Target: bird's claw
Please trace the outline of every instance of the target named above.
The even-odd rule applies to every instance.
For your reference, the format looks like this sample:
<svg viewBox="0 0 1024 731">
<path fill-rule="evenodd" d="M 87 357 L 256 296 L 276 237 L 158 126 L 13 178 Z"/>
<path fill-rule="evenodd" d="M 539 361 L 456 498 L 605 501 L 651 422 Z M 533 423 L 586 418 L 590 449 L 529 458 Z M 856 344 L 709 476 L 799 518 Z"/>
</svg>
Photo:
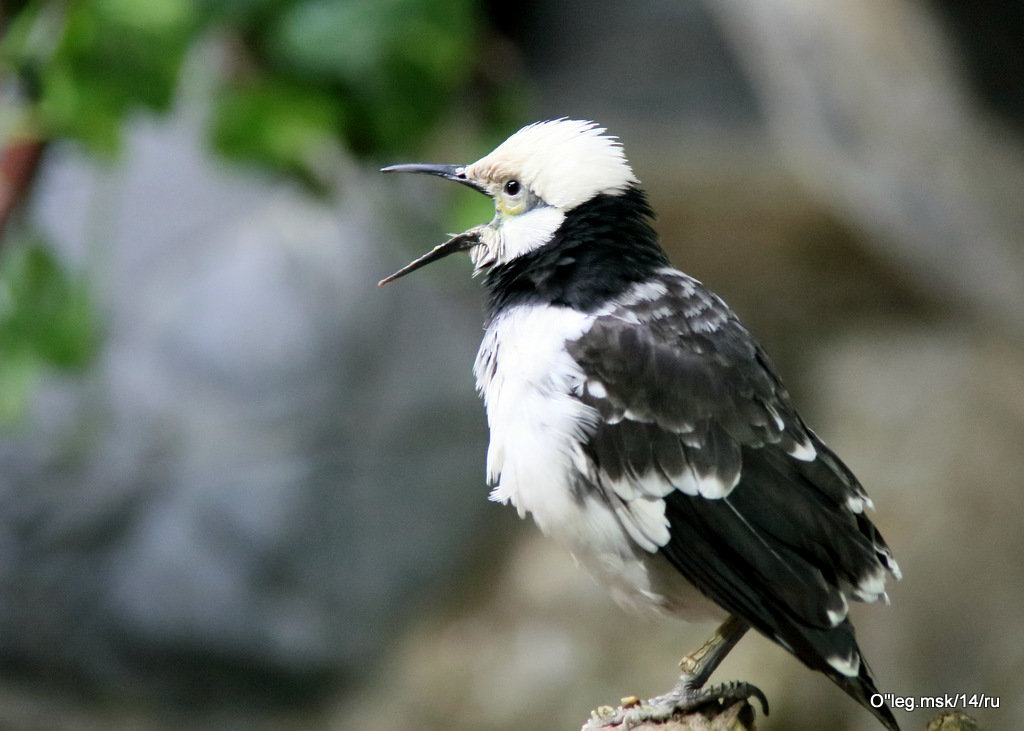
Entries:
<svg viewBox="0 0 1024 731">
<path fill-rule="evenodd" d="M 767 698 L 760 689 L 748 682 L 736 681 L 696 689 L 685 675 L 674 689 L 666 694 L 635 704 L 613 708 L 604 705 L 592 712 L 590 720 L 581 731 L 615 728 L 630 729 L 644 723 L 659 723 L 667 721 L 677 715 L 697 711 L 713 704 L 722 709 L 755 697 L 761 706 L 764 716 L 769 714 Z"/>
<path fill-rule="evenodd" d="M 766 696 L 757 686 L 743 681 L 732 681 L 701 689 L 697 691 L 698 695 L 707 699 L 703 702 L 718 702 L 725 706 L 740 701 L 746 701 L 752 698 L 757 699 L 765 716 L 769 715 L 769 706 Z"/>
</svg>

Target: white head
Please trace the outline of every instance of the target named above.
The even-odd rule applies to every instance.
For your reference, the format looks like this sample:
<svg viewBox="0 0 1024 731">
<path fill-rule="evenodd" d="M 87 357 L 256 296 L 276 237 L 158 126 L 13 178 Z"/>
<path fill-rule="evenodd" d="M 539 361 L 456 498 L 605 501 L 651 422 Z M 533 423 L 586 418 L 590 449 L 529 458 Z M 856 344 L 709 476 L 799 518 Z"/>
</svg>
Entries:
<svg viewBox="0 0 1024 731">
<path fill-rule="evenodd" d="M 469 249 L 477 272 L 512 260 L 547 243 L 562 223 L 567 212 L 600 194 L 617 194 L 638 183 L 625 157 L 619 141 L 593 122 L 563 119 L 534 123 L 519 130 L 486 156 L 467 166 L 435 165 L 396 165 L 383 171 L 429 173 L 460 182 L 487 194 L 495 200 L 495 217 L 489 224 L 472 229 L 439 246 L 383 282 L 389 281 L 455 251 Z"/>
<path fill-rule="evenodd" d="M 606 134 L 606 130 L 593 122 L 563 119 L 535 123 L 520 129 L 490 153 L 464 169 L 467 178 L 482 182 L 497 201 L 503 185 L 510 180 L 516 180 L 549 206 L 567 211 L 601 193 L 616 193 L 637 182 L 618 140 Z"/>
</svg>

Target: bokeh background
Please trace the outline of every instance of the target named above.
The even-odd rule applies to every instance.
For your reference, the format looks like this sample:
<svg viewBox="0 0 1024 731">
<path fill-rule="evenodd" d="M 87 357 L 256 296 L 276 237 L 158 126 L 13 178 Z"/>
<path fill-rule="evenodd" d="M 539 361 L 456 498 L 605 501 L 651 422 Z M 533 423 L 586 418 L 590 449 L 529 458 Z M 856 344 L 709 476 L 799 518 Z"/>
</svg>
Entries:
<svg viewBox="0 0 1024 731">
<path fill-rule="evenodd" d="M 515 511 L 487 503 L 483 476 L 486 430 L 469 371 L 480 333 L 480 293 L 465 261 L 446 261 L 380 291 L 374 282 L 453 232 L 490 218 L 486 200 L 427 180 L 379 177 L 377 167 L 399 161 L 471 162 L 525 122 L 560 116 L 596 119 L 620 137 L 659 214 L 657 226 L 675 263 L 722 294 L 770 351 L 808 421 L 862 478 L 904 572 L 888 606 L 854 607 L 861 642 L 884 691 L 906 696 L 985 693 L 999 708 L 964 708 L 989 729 L 1024 728 L 1024 76 L 1024 11 L 1016 0 L 862 0 L 665 0 L 496 3 L 467 0 L 40 0 L 0 5 L 0 728 L 578 729 L 594 706 L 667 689 L 679 658 L 712 629 L 628 615 Z M 762 729 L 875 729 L 870 716 L 769 641 L 749 636 L 717 674 L 760 684 L 773 703 Z M 906 729 L 921 729 L 936 711 L 895 712 Z"/>
</svg>

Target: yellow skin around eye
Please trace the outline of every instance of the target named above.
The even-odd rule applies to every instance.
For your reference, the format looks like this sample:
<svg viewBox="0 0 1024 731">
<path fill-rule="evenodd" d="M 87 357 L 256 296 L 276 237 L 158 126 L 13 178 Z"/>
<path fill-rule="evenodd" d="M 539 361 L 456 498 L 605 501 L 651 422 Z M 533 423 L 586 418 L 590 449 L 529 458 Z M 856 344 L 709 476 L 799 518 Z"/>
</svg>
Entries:
<svg viewBox="0 0 1024 731">
<path fill-rule="evenodd" d="M 503 215 L 517 215 L 522 212 L 524 206 L 523 201 L 512 201 L 502 197 L 496 201 L 496 208 L 497 212 Z"/>
</svg>

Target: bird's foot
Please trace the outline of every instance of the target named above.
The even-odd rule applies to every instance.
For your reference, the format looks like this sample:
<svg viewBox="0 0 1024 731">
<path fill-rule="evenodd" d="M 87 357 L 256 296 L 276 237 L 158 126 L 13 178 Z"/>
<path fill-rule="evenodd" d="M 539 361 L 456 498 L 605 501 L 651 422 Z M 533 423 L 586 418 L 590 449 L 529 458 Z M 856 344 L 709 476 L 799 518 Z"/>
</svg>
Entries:
<svg viewBox="0 0 1024 731">
<path fill-rule="evenodd" d="M 706 687 L 696 687 L 691 676 L 684 675 L 669 693 L 644 701 L 625 702 L 619 708 L 603 707 L 592 712 L 591 718 L 581 731 L 594 731 L 612 728 L 631 729 L 645 723 L 663 723 L 676 716 L 707 709 L 716 712 L 752 698 L 758 699 L 764 714 L 768 716 L 768 702 L 763 692 L 754 685 L 744 682 L 732 682 Z"/>
</svg>

